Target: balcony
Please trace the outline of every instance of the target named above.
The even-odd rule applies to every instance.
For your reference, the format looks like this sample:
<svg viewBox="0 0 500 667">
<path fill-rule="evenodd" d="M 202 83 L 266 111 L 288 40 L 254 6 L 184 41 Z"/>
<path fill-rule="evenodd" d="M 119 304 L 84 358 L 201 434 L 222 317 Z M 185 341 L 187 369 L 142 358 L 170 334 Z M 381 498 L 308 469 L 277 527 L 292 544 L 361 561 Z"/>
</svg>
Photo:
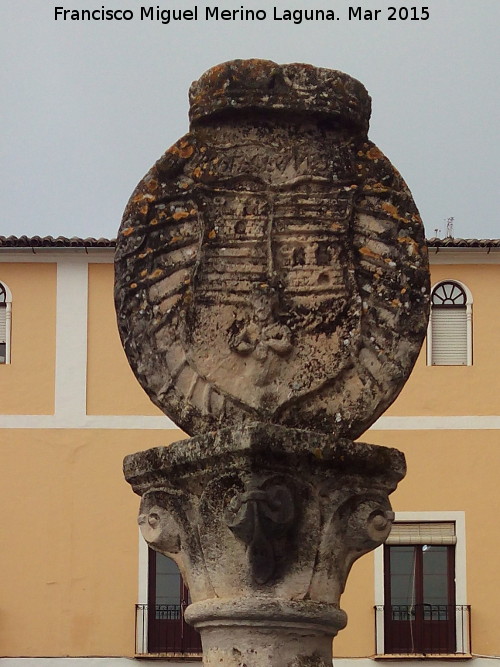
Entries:
<svg viewBox="0 0 500 667">
<path fill-rule="evenodd" d="M 184 621 L 184 605 L 155 605 L 137 604 L 136 609 L 136 644 L 135 653 L 136 657 L 163 657 L 201 659 L 202 655 L 201 639 L 199 633 Z"/>
<path fill-rule="evenodd" d="M 471 658 L 471 620 L 470 605 L 445 605 L 417 604 L 415 605 L 379 605 L 375 607 L 377 653 L 376 657 L 440 657 Z"/>
</svg>

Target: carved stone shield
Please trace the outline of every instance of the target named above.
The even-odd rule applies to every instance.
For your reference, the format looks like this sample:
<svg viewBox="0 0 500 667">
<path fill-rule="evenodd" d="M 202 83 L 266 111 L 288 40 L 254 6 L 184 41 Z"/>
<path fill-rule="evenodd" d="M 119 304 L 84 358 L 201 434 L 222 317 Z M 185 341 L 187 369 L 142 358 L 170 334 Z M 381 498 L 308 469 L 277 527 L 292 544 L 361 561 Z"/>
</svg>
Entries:
<svg viewBox="0 0 500 667">
<path fill-rule="evenodd" d="M 191 89 L 191 131 L 166 153 L 139 184 L 126 209 L 116 245 L 116 300 L 120 333 L 133 370 L 153 401 L 190 435 L 246 421 L 264 421 L 358 437 L 397 396 L 413 366 L 425 332 L 429 290 L 426 247 L 421 222 L 407 186 L 382 153 L 366 137 L 371 102 L 362 84 L 339 72 L 302 65 L 279 66 L 267 61 L 234 61 L 209 70 Z"/>
</svg>

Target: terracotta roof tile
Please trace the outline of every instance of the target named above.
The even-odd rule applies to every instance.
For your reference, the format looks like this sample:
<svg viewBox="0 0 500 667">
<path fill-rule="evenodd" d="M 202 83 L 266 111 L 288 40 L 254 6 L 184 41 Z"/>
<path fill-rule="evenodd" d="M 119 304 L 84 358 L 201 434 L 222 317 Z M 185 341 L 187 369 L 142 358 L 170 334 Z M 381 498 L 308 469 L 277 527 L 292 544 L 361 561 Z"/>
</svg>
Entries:
<svg viewBox="0 0 500 667">
<path fill-rule="evenodd" d="M 477 248 L 500 247 L 500 239 L 470 239 L 454 238 L 450 237 L 442 239 L 434 237 L 434 238 L 427 239 L 427 245 L 431 248 Z"/>
<path fill-rule="evenodd" d="M 93 238 L 85 238 L 73 237 L 69 238 L 61 236 L 57 237 L 47 236 L 43 237 L 37 236 L 29 237 L 24 235 L 19 237 L 15 236 L 4 237 L 0 235 L 0 248 L 59 248 L 63 247 L 68 248 L 114 248 L 115 244 L 115 239 L 111 239 L 101 238 L 97 239 Z"/>
</svg>

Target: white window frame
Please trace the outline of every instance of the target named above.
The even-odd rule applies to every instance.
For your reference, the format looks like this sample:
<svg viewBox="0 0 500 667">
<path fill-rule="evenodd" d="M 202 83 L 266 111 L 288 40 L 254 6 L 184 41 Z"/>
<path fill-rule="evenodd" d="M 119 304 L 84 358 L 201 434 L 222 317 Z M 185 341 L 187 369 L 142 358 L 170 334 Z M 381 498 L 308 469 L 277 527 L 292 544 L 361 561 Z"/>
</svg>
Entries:
<svg viewBox="0 0 500 667">
<path fill-rule="evenodd" d="M 396 512 L 394 522 L 417 523 L 444 522 L 451 522 L 455 523 L 456 544 L 455 549 L 455 603 L 457 607 L 467 605 L 466 554 L 465 511 L 435 511 L 433 512 Z M 384 546 L 382 545 L 374 551 L 375 613 L 379 615 L 376 620 L 376 655 L 384 655 L 384 614 L 378 612 L 378 608 L 383 608 L 385 601 L 384 578 Z M 464 636 L 468 629 L 463 627 L 462 619 L 457 614 L 456 623 L 456 646 L 470 646 L 470 637 Z"/>
<path fill-rule="evenodd" d="M 448 282 L 453 282 L 460 286 L 464 291 L 466 296 L 466 302 L 465 306 L 466 312 L 466 343 L 467 347 L 466 356 L 466 362 L 465 366 L 472 366 L 473 362 L 472 347 L 472 308 L 473 300 L 472 293 L 466 285 L 457 279 L 451 277 L 439 281 L 434 284 L 431 289 L 431 299 L 434 291 L 440 284 Z M 432 353 L 432 322 L 433 308 L 431 302 L 429 322 L 427 332 L 427 366 L 440 366 L 445 364 L 433 364 Z"/>
<path fill-rule="evenodd" d="M 148 581 L 149 567 L 148 546 L 139 529 L 138 540 L 138 588 L 137 605 L 148 605 Z M 148 628 L 146 619 L 146 623 L 142 628 L 136 623 L 136 645 L 143 654 L 147 654 L 148 644 Z"/>
<path fill-rule="evenodd" d="M 9 365 L 11 362 L 11 331 L 12 309 L 12 294 L 8 286 L 1 280 L 0 283 L 5 291 L 6 298 L 5 305 L 5 326 L 6 338 L 5 342 L 6 346 L 5 358 L 5 362 L 2 362 L 0 365 Z"/>
</svg>

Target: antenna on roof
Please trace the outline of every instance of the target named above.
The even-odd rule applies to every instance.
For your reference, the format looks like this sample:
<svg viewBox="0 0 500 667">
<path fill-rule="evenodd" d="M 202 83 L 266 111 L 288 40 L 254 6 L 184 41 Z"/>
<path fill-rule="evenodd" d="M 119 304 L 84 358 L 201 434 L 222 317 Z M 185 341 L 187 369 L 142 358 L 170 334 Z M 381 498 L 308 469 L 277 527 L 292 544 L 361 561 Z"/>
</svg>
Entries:
<svg viewBox="0 0 500 667">
<path fill-rule="evenodd" d="M 446 221 L 446 238 L 453 238 L 454 234 L 453 225 L 454 227 L 454 217 L 449 217 Z"/>
</svg>

